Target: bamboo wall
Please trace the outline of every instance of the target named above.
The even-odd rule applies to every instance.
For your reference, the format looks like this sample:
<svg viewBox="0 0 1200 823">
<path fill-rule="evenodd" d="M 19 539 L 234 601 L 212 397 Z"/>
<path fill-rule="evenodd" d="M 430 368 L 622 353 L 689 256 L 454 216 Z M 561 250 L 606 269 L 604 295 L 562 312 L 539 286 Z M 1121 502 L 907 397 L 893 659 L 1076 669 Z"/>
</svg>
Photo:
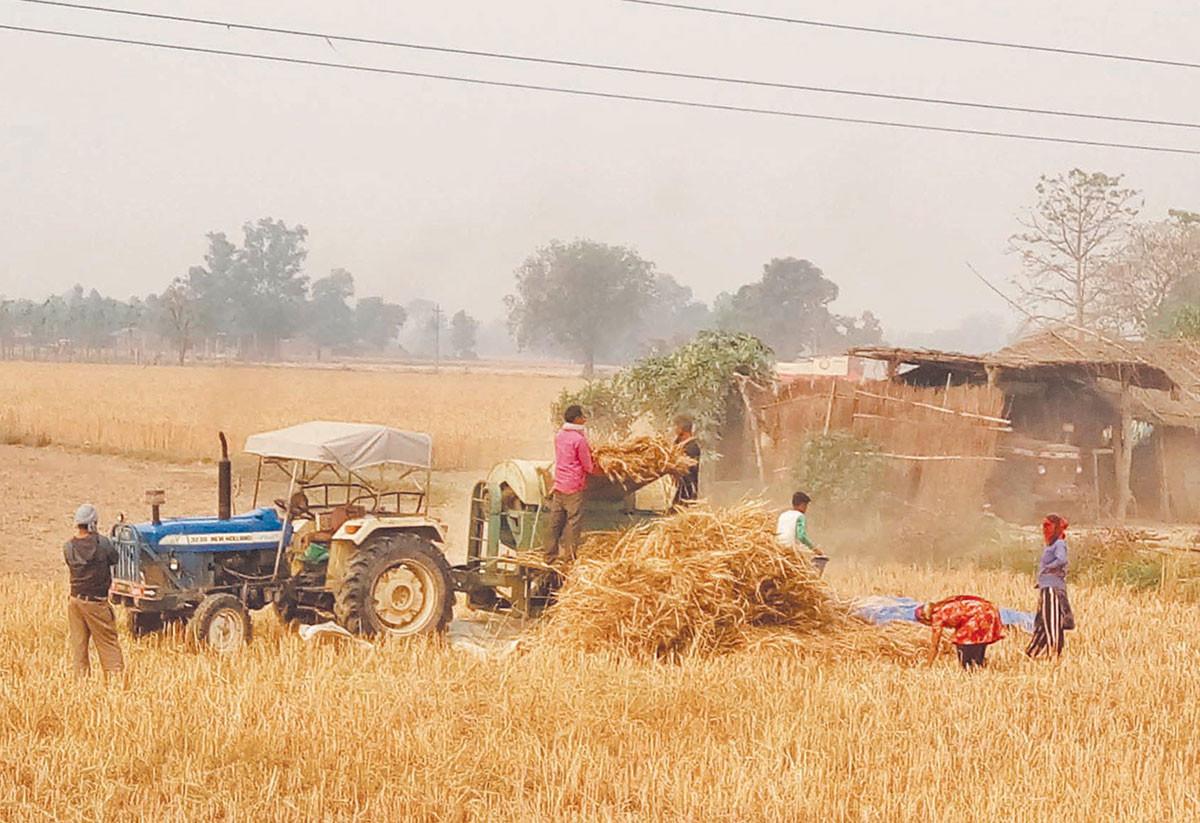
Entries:
<svg viewBox="0 0 1200 823">
<path fill-rule="evenodd" d="M 823 386 L 787 386 L 776 399 L 757 407 L 766 443 L 764 463 L 777 477 L 787 473 L 804 440 L 813 433 L 843 431 L 871 440 L 885 456 L 889 467 L 889 482 L 913 505 L 938 510 L 949 507 L 982 505 L 987 478 L 995 464 L 998 436 L 1010 429 L 1004 417 L 1004 393 L 985 386 L 958 386 L 936 389 L 881 382 L 864 384 L 832 380 Z"/>
</svg>

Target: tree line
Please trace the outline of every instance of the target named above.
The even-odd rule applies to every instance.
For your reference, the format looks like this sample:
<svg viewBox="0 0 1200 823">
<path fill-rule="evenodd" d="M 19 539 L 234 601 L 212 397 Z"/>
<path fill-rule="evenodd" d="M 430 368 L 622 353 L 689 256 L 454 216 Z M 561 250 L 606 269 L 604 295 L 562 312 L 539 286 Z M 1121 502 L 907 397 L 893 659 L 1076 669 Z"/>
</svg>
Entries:
<svg viewBox="0 0 1200 823">
<path fill-rule="evenodd" d="M 149 333 L 160 337 L 172 347 L 180 365 L 199 342 L 219 340 L 222 348 L 241 358 L 275 358 L 283 340 L 302 338 L 319 347 L 344 352 L 397 350 L 398 335 L 409 319 L 407 307 L 373 296 L 357 297 L 353 275 L 341 267 L 313 281 L 305 272 L 307 229 L 268 217 L 243 225 L 240 245 L 219 232 L 210 233 L 203 261 L 169 283 L 161 292 L 121 301 L 78 286 L 64 295 L 54 295 L 43 301 L 20 300 L 0 302 L 0 340 L 11 347 L 18 338 L 37 348 L 65 348 L 86 354 L 110 348 L 120 333 Z M 439 342 L 442 352 L 457 358 L 474 358 L 478 323 L 462 309 L 448 317 L 440 311 L 419 319 L 423 331 Z"/>
<path fill-rule="evenodd" d="M 319 348 L 341 353 L 383 352 L 428 358 L 439 351 L 456 358 L 476 358 L 480 323 L 463 309 L 451 314 L 428 300 L 416 299 L 402 305 L 371 296 L 357 297 L 353 275 L 340 267 L 313 281 L 305 272 L 308 231 L 268 217 L 244 224 L 239 244 L 220 231 L 208 234 L 204 259 L 157 293 L 122 301 L 80 287 L 42 301 L 0 301 L 0 340 L 10 346 L 18 339 L 36 348 L 65 348 L 80 355 L 109 349 L 120 334 L 153 333 L 172 348 L 180 365 L 201 343 L 219 341 L 221 350 L 240 358 L 279 358 L 283 341 L 302 338 Z M 759 276 L 734 291 L 720 294 L 711 307 L 695 297 L 691 289 L 630 248 L 585 240 L 554 241 L 534 251 L 515 271 L 516 290 L 505 298 L 508 331 L 520 348 L 575 358 L 590 375 L 598 359 L 621 361 L 677 346 L 705 328 L 754 334 L 784 358 L 840 350 L 849 345 L 882 342 L 882 328 L 869 311 L 856 318 L 835 314 L 829 306 L 838 296 L 838 286 L 810 261 L 789 257 L 771 259 Z"/>
<path fill-rule="evenodd" d="M 124 302 L 81 288 L 41 301 L 0 301 L 0 342 L 10 347 L 17 338 L 41 348 L 68 345 L 74 350 L 103 351 L 123 331 L 151 332 L 169 343 L 181 364 L 201 342 L 219 340 L 222 349 L 243 358 L 278 358 L 282 341 L 301 338 L 321 349 L 344 353 L 385 352 L 430 358 L 440 352 L 459 358 L 477 357 L 480 323 L 461 309 L 451 314 L 425 299 L 401 305 L 373 296 L 357 296 L 353 275 L 341 267 L 313 281 L 305 271 L 308 231 L 268 217 L 244 224 L 239 243 L 218 232 L 208 234 L 205 258 L 159 292 Z M 849 346 L 883 343 L 883 328 L 870 311 L 851 317 L 832 310 L 839 286 L 811 261 L 791 256 L 769 259 L 749 282 L 717 296 L 711 306 L 696 298 L 692 289 L 629 247 L 581 239 L 569 242 L 553 241 L 533 251 L 515 270 L 515 289 L 503 299 L 508 332 L 519 348 L 574 358 L 590 374 L 598 361 L 624 361 L 674 348 L 705 329 L 756 336 L 782 359 L 838 352 Z M 1008 242 L 1020 262 L 1011 281 L 1018 295 L 1013 302 L 1032 320 L 1045 319 L 1120 335 L 1172 335 L 1200 339 L 1200 214 L 1172 209 L 1164 219 L 1144 219 L 1142 192 L 1126 185 L 1120 175 L 1075 170 L 1039 179 L 1033 204 L 1019 215 L 1020 229 Z"/>
<path fill-rule="evenodd" d="M 568 353 L 584 366 L 585 375 L 591 376 L 598 358 L 626 361 L 635 355 L 675 348 L 705 329 L 744 333 L 757 337 L 783 359 L 844 350 L 847 346 L 882 343 L 883 331 L 876 316 L 866 311 L 859 318 L 835 314 L 829 306 L 839 294 L 838 286 L 810 261 L 791 257 L 772 259 L 764 265 L 760 276 L 734 291 L 719 294 L 711 308 L 694 297 L 692 290 L 628 248 L 579 239 L 570 243 L 555 241 L 535 251 L 516 270 L 516 292 L 505 297 L 509 329 L 522 348 L 541 348 Z"/>
</svg>

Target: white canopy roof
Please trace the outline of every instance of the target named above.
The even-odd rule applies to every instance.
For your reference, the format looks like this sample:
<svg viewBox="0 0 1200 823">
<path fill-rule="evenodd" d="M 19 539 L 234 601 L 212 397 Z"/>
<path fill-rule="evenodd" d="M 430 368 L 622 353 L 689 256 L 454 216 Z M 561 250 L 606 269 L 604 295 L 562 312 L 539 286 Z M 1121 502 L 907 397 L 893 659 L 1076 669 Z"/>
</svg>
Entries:
<svg viewBox="0 0 1200 823">
<path fill-rule="evenodd" d="M 296 460 L 339 466 L 345 469 L 356 471 L 382 464 L 400 464 L 430 469 L 432 452 L 432 439 L 429 434 L 403 431 L 381 425 L 314 421 L 275 431 L 251 435 L 246 441 L 244 451 L 262 457 Z"/>
</svg>

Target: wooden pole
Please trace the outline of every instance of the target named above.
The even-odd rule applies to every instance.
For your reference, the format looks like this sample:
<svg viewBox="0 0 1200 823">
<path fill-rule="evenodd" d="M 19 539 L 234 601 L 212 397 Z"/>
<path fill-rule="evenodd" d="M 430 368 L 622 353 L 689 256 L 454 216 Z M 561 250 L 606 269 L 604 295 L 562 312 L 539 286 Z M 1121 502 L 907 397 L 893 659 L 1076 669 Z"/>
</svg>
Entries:
<svg viewBox="0 0 1200 823">
<path fill-rule="evenodd" d="M 1119 440 L 1116 446 L 1116 460 L 1117 500 L 1115 515 L 1119 523 L 1125 522 L 1131 497 L 1130 479 L 1133 447 L 1132 436 L 1133 421 L 1130 406 L 1130 391 L 1127 383 L 1123 381 L 1120 399 L 1120 425 Z"/>
<path fill-rule="evenodd" d="M 746 422 L 751 434 L 758 478 L 760 483 L 765 484 L 765 471 L 762 453 L 760 430 L 755 412 L 746 388 L 746 378 L 737 374 L 737 384 L 743 403 L 746 415 Z"/>
<path fill-rule="evenodd" d="M 831 422 L 836 396 L 837 381 L 835 377 L 831 382 L 831 387 L 824 421 L 823 434 L 828 435 L 830 430 Z"/>
<path fill-rule="evenodd" d="M 1172 516 L 1170 502 L 1170 490 L 1167 472 L 1167 463 L 1165 437 L 1165 430 L 1160 423 L 1155 432 L 1155 442 L 1158 467 L 1159 490 L 1160 494 L 1159 517 L 1165 520 L 1170 520 Z"/>
</svg>

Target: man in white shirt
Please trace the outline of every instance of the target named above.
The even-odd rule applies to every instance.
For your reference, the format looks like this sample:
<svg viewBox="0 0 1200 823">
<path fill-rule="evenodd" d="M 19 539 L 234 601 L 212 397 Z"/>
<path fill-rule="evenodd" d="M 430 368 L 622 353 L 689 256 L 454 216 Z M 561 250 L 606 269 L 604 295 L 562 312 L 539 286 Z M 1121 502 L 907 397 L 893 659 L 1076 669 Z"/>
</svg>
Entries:
<svg viewBox="0 0 1200 823">
<path fill-rule="evenodd" d="M 783 547 L 799 552 L 802 545 L 813 553 L 813 564 L 821 572 L 828 558 L 810 539 L 807 534 L 806 512 L 811 499 L 804 491 L 796 491 L 792 498 L 792 508 L 781 513 L 777 521 L 777 540 Z"/>
</svg>

